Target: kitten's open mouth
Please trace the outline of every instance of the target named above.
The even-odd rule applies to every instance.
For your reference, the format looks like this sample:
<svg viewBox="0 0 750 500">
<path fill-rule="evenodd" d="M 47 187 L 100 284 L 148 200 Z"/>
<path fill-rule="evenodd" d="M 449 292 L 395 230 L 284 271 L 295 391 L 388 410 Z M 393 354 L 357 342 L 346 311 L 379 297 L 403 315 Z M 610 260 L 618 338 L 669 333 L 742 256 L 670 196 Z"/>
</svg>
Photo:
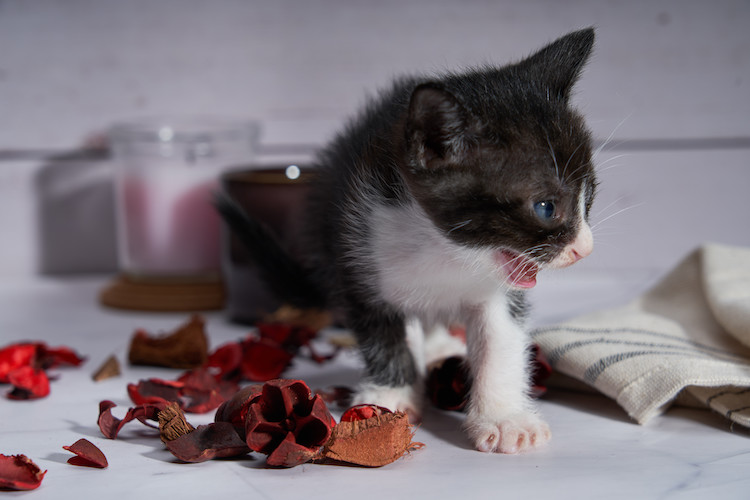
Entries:
<svg viewBox="0 0 750 500">
<path fill-rule="evenodd" d="M 538 265 L 530 259 L 516 252 L 508 250 L 501 250 L 495 253 L 495 260 L 506 274 L 509 284 L 517 288 L 529 289 L 536 285 L 536 276 L 539 270 Z"/>
</svg>

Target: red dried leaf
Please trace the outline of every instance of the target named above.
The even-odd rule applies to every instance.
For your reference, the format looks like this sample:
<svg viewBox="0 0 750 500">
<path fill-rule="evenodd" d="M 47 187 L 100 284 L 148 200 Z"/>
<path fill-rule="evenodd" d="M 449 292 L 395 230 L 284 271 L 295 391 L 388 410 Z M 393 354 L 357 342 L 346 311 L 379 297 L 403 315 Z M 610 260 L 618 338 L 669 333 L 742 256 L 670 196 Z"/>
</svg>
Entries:
<svg viewBox="0 0 750 500">
<path fill-rule="evenodd" d="M 75 454 L 77 456 L 69 458 L 68 463 L 72 465 L 99 468 L 106 468 L 108 465 L 107 459 L 101 450 L 88 440 L 82 438 L 69 446 L 63 446 L 62 448 Z"/>
<path fill-rule="evenodd" d="M 205 369 L 199 369 L 186 372 L 176 380 L 166 380 L 155 378 L 142 380 L 135 384 L 128 384 L 128 392 L 131 399 L 135 404 L 152 404 L 172 402 L 178 403 L 183 410 L 192 413 L 204 413 L 215 409 L 238 390 L 237 384 L 230 381 L 218 381 Z"/>
<path fill-rule="evenodd" d="M 428 398 L 437 408 L 447 410 L 462 411 L 466 404 L 469 390 L 469 373 L 463 357 L 453 356 L 432 367 L 428 375 L 426 386 Z"/>
<path fill-rule="evenodd" d="M 241 372 L 244 379 L 252 381 L 265 381 L 278 378 L 287 368 L 295 355 L 280 345 L 267 339 L 262 338 L 258 340 L 246 341 L 244 348 L 243 358 L 241 364 Z"/>
<path fill-rule="evenodd" d="M 174 456 L 180 460 L 193 463 L 206 461 L 215 458 L 222 458 L 239 456 L 247 454 L 250 450 L 245 442 L 239 435 L 232 424 L 228 422 L 218 422 L 210 424 L 198 426 L 195 430 L 165 443 L 166 447 Z"/>
<path fill-rule="evenodd" d="M 261 392 L 254 394 L 248 403 L 245 418 L 245 438 L 250 449 L 269 455 L 267 461 L 269 465 L 290 467 L 309 461 L 329 438 L 335 422 L 320 395 L 313 396 L 308 386 L 300 380 L 273 380 L 264 384 Z"/>
<path fill-rule="evenodd" d="M 67 347 L 48 348 L 45 344 L 40 344 L 38 351 L 39 363 L 43 369 L 47 369 L 65 365 L 70 366 L 80 366 L 87 358 L 79 356 L 75 351 Z"/>
<path fill-rule="evenodd" d="M 0 383 L 9 383 L 8 377 L 11 372 L 23 366 L 32 366 L 37 350 L 37 345 L 30 343 L 21 343 L 7 346 L 0 350 Z"/>
<path fill-rule="evenodd" d="M 427 378 L 426 387 L 429 400 L 438 408 L 448 410 L 462 411 L 465 407 L 470 389 L 470 380 L 469 373 L 465 358 L 458 356 L 447 358 L 440 363 L 432 367 Z M 539 398 L 546 392 L 545 381 L 551 374 L 552 370 L 548 361 L 538 346 L 534 344 L 530 349 L 532 373 L 532 395 Z"/>
<path fill-rule="evenodd" d="M 104 436 L 110 439 L 115 439 L 124 425 L 133 420 L 137 420 L 146 425 L 153 427 L 157 427 L 148 423 L 147 420 L 158 421 L 158 413 L 166 407 L 166 403 L 144 404 L 129 408 L 123 419 L 116 418 L 111 414 L 111 409 L 117 406 L 114 402 L 104 400 L 100 402 L 98 424 L 101 431 Z"/>
<path fill-rule="evenodd" d="M 546 357 L 537 344 L 533 344 L 531 349 L 532 357 L 533 355 L 532 368 L 532 383 L 533 395 L 536 397 L 540 397 L 544 395 L 547 389 L 545 385 L 546 380 L 552 375 L 552 368 Z"/>
<path fill-rule="evenodd" d="M 42 471 L 34 462 L 24 455 L 21 454 L 8 456 L 0 454 L 0 490 L 32 490 L 38 488 L 43 478 L 47 471 Z"/>
<path fill-rule="evenodd" d="M 33 368 L 32 366 L 26 365 L 15 369 L 8 374 L 8 381 L 14 388 L 6 394 L 11 399 L 21 400 L 36 399 L 46 397 L 50 392 L 49 380 L 46 374 L 43 370 Z"/>
<path fill-rule="evenodd" d="M 243 356 L 243 350 L 241 344 L 236 342 L 232 342 L 217 348 L 214 352 L 209 355 L 208 360 L 205 366 L 213 371 L 217 379 L 227 379 L 239 377 L 239 372 Z"/>
<path fill-rule="evenodd" d="M 244 439 L 245 435 L 245 418 L 248 406 L 255 396 L 261 394 L 263 385 L 259 384 L 255 384 L 243 388 L 238 391 L 218 408 L 215 415 L 215 422 L 228 422 L 233 424 L 240 436 Z"/>
<path fill-rule="evenodd" d="M 270 340 L 275 343 L 281 345 L 285 344 L 290 338 L 296 328 L 290 325 L 281 323 L 258 323 L 256 327 L 261 338 Z"/>
<path fill-rule="evenodd" d="M 180 402 L 180 390 L 185 386 L 181 382 L 166 380 L 155 378 L 141 380 L 136 384 L 128 384 L 127 389 L 129 395 L 134 404 L 138 405 L 149 404 L 155 404 L 167 402 Z"/>
<path fill-rule="evenodd" d="M 186 412 L 195 413 L 205 413 L 214 410 L 233 395 L 238 390 L 238 386 L 235 382 L 229 381 L 217 381 L 209 376 L 210 386 L 208 381 L 203 385 L 186 384 L 181 391 L 181 396 L 183 403 L 183 408 Z"/>
</svg>

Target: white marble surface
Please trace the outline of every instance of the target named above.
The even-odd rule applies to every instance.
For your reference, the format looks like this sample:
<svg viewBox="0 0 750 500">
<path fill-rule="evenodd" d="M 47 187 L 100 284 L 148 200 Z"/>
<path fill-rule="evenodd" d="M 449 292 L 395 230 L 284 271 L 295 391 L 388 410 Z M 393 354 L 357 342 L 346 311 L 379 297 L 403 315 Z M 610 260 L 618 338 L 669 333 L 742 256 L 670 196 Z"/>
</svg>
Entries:
<svg viewBox="0 0 750 500">
<path fill-rule="evenodd" d="M 634 424 L 616 404 L 601 396 L 554 389 L 539 403 L 553 430 L 553 441 L 543 450 L 517 456 L 487 455 L 472 450 L 459 428 L 462 415 L 429 410 L 415 437 L 427 447 L 379 470 L 309 464 L 286 470 L 264 469 L 263 459 L 210 461 L 202 464 L 177 464 L 151 431 L 136 422 L 125 427 L 118 440 L 103 439 L 96 424 L 98 401 L 111 398 L 123 409 L 129 404 L 125 383 L 152 376 L 171 378 L 179 372 L 164 369 L 127 367 L 121 377 L 94 384 L 89 376 L 108 355 L 115 354 L 123 361 L 131 333 L 138 326 L 154 331 L 171 329 L 186 319 L 185 315 L 128 313 L 100 308 L 95 300 L 104 278 L 69 279 L 24 279 L 0 283 L 0 345 L 23 339 L 43 340 L 52 345 L 67 344 L 90 358 L 81 368 L 58 369 L 49 398 L 21 403 L 0 398 L 0 454 L 26 454 L 48 472 L 40 488 L 29 494 L 29 498 L 62 498 L 74 494 L 80 498 L 258 498 L 262 499 L 301 498 L 477 498 L 746 498 L 749 490 L 750 441 L 747 431 L 731 428 L 722 417 L 700 410 L 675 408 L 645 427 Z M 537 323 L 554 321 L 595 308 L 617 304 L 639 293 L 656 278 L 650 273 L 609 274 L 584 270 L 576 275 L 544 277 L 535 293 Z M 353 384 L 359 375 L 356 356 L 347 353 L 322 367 L 300 359 L 286 375 L 305 379 L 312 388 L 321 388 L 333 384 Z M 70 454 L 61 449 L 84 436 L 102 449 L 111 464 L 105 471 L 67 465 Z M 207 328 L 212 347 L 244 336 L 248 329 L 228 323 L 219 312 L 207 315 Z M 211 420 L 205 416 L 189 418 L 194 424 Z M 10 498 L 27 494 L 2 493 Z"/>
</svg>

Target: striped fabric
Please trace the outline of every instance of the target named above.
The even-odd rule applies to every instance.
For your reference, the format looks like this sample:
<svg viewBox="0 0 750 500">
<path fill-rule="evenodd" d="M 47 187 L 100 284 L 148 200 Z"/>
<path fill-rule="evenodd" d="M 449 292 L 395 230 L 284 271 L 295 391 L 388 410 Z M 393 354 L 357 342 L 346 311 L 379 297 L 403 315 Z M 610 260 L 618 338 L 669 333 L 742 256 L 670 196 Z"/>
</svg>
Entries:
<svg viewBox="0 0 750 500">
<path fill-rule="evenodd" d="M 637 422 L 644 423 L 665 410 L 678 395 L 687 396 L 720 413 L 737 424 L 750 428 L 750 249 L 708 245 L 691 254 L 658 284 L 633 302 L 620 308 L 590 314 L 559 325 L 536 329 L 531 335 L 548 358 L 553 369 L 587 383 L 618 402 Z"/>
</svg>

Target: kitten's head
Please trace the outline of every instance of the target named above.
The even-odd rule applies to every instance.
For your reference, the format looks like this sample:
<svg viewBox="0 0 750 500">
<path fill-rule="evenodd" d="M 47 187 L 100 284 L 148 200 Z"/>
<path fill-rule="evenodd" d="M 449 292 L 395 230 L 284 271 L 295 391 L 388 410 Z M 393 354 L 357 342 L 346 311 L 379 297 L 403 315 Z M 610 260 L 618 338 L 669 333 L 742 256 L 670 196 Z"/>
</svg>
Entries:
<svg viewBox="0 0 750 500">
<path fill-rule="evenodd" d="M 537 270 L 542 267 L 565 267 L 588 255 L 592 249 L 591 231 L 587 221 L 596 186 L 589 133 L 581 116 L 568 105 L 571 89 L 591 51 L 595 33 L 590 29 L 568 34 L 518 63 L 500 68 L 485 68 L 421 84 L 412 92 L 406 128 L 408 157 L 402 170 L 410 190 L 433 222 L 451 240 L 461 245 L 491 249 L 496 263 L 514 287 L 528 288 L 535 284 Z"/>
</svg>

